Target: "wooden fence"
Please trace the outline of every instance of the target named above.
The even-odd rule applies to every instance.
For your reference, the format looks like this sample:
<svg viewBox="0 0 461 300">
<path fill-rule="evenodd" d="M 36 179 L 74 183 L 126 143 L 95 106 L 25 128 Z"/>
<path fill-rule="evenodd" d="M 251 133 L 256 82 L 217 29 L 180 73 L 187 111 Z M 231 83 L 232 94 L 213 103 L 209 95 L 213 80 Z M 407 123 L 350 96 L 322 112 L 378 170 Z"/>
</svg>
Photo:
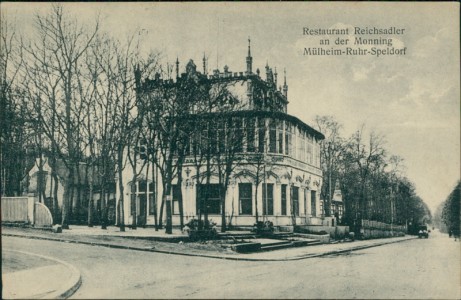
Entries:
<svg viewBox="0 0 461 300">
<path fill-rule="evenodd" d="M 32 223 L 32 219 L 29 213 L 29 199 L 26 197 L 2 197 L 1 202 L 1 218 L 2 222 L 8 222 L 15 223 L 15 222 L 28 224 Z"/>
<path fill-rule="evenodd" d="M 53 224 L 53 219 L 50 211 L 45 205 L 41 203 L 35 202 L 33 197 L 1 197 L 1 219 L 2 223 L 20 223 L 30 225 L 37 227 L 51 227 Z"/>
</svg>

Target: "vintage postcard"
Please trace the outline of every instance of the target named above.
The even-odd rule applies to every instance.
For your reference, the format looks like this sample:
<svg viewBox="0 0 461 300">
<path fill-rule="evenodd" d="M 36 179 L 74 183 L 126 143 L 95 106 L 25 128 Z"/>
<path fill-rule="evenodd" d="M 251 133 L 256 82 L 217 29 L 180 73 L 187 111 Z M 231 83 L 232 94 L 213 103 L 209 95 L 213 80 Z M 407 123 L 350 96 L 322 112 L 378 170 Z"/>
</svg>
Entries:
<svg viewBox="0 0 461 300">
<path fill-rule="evenodd" d="M 1 143 L 2 299 L 68 298 L 81 299 L 162 299 L 185 298 L 214 299 L 461 299 L 460 243 L 460 8 L 458 2 L 165 2 L 65 2 L 59 3 L 1 2 L 0 54 L 1 88 L 0 113 Z"/>
</svg>

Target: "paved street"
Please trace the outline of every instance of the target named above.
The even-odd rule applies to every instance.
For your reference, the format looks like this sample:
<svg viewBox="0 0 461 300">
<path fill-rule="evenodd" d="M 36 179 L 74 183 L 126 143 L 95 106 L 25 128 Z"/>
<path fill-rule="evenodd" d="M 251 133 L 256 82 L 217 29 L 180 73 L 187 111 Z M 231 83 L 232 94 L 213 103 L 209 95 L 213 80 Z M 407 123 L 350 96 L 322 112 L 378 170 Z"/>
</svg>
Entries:
<svg viewBox="0 0 461 300">
<path fill-rule="evenodd" d="M 71 298 L 368 298 L 460 299 L 460 244 L 445 236 L 435 233 L 427 240 L 416 239 L 352 252 L 348 254 L 282 262 L 263 262 L 231 261 L 207 258 L 182 256 L 55 242 L 2 236 L 2 248 L 21 250 L 54 257 L 72 264 L 81 271 L 82 285 Z M 10 270 L 16 268 L 10 264 Z M 6 258 L 2 252 L 2 260 Z"/>
</svg>

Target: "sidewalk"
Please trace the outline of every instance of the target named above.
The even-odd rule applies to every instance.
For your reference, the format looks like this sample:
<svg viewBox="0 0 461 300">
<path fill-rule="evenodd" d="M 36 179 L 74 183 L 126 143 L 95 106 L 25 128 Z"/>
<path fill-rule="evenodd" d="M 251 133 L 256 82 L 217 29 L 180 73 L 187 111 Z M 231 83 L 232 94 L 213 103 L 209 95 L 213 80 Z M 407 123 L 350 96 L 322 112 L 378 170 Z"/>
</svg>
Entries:
<svg viewBox="0 0 461 300">
<path fill-rule="evenodd" d="M 278 250 L 245 254 L 235 252 L 222 246 L 222 241 L 211 241 L 204 243 L 194 243 L 186 242 L 188 237 L 177 230 L 173 230 L 173 234 L 167 235 L 164 230 L 156 231 L 152 228 L 139 228 L 135 230 L 127 228 L 125 232 L 120 232 L 118 227 L 109 227 L 105 231 L 98 227 L 77 226 L 73 225 L 69 230 L 64 230 L 63 233 L 57 234 L 47 231 L 28 228 L 2 227 L 2 236 L 11 236 L 35 239 L 40 239 L 100 246 L 115 248 L 154 252 L 179 255 L 197 256 L 222 259 L 256 261 L 274 261 L 297 260 L 326 255 L 336 254 L 403 241 L 416 238 L 415 236 L 410 236 L 358 241 L 343 243 L 314 245 L 303 247 L 289 248 Z"/>
<path fill-rule="evenodd" d="M 65 262 L 49 257 L 26 252 L 6 249 L 2 249 L 2 299 L 45 299 L 66 298 L 70 296 L 77 290 L 81 283 L 81 276 L 79 271 L 71 265 Z"/>
</svg>

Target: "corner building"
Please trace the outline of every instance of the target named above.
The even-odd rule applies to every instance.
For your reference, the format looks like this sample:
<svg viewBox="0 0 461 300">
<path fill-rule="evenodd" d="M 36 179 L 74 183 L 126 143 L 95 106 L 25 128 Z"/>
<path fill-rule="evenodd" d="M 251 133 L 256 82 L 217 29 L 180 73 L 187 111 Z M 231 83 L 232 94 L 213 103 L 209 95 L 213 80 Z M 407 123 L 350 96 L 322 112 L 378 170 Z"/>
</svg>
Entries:
<svg viewBox="0 0 461 300">
<path fill-rule="evenodd" d="M 178 71 L 178 60 L 176 64 L 177 82 L 189 75 L 213 85 L 224 85 L 238 102 L 238 110 L 195 115 L 196 119 L 206 118 L 217 120 L 232 119 L 230 124 L 241 139 L 236 149 L 238 158 L 235 163 L 226 194 L 225 207 L 226 223 L 235 226 L 251 226 L 255 223 L 257 215 L 260 221 L 270 220 L 276 226 L 288 226 L 304 224 L 319 225 L 321 221 L 320 193 L 322 182 L 322 172 L 320 166 L 320 151 L 319 142 L 324 138 L 323 134 L 317 131 L 297 118 L 287 113 L 288 99 L 288 88 L 285 71 L 282 84 L 278 85 L 278 74 L 266 64 L 264 79 L 259 69 L 253 72 L 251 51 L 249 43 L 245 72 L 231 72 L 226 65 L 223 71 L 214 70 L 212 74 L 207 74 L 205 58 L 203 61 L 203 71 L 200 73 L 192 60 L 186 66 L 186 72 L 179 76 Z M 187 150 L 182 170 L 182 183 L 178 186 L 177 175 L 172 183 L 172 203 L 173 225 L 179 225 L 179 188 L 182 192 L 184 221 L 207 212 L 208 218 L 220 224 L 222 209 L 216 166 L 212 166 L 210 180 L 208 186 L 203 179 L 206 171 L 204 162 L 198 169 L 191 144 Z M 144 170 L 134 188 L 131 183 L 132 173 L 127 165 L 124 177 L 125 191 L 125 224 L 131 225 L 135 207 L 139 225 L 154 225 L 154 213 L 159 214 L 162 192 L 161 178 L 158 171 Z M 204 126 L 203 131 L 211 130 L 202 135 L 212 137 L 207 145 L 213 148 L 211 152 L 219 151 L 220 140 L 225 132 L 218 121 L 214 126 Z M 148 92 L 160 82 L 174 85 L 173 80 L 163 80 L 157 75 L 155 79 L 145 81 L 142 85 L 143 92 Z M 207 198 L 205 209 L 203 206 L 203 198 Z M 136 207 L 130 200 L 136 199 Z M 166 213 L 162 215 L 165 222 Z"/>
</svg>

